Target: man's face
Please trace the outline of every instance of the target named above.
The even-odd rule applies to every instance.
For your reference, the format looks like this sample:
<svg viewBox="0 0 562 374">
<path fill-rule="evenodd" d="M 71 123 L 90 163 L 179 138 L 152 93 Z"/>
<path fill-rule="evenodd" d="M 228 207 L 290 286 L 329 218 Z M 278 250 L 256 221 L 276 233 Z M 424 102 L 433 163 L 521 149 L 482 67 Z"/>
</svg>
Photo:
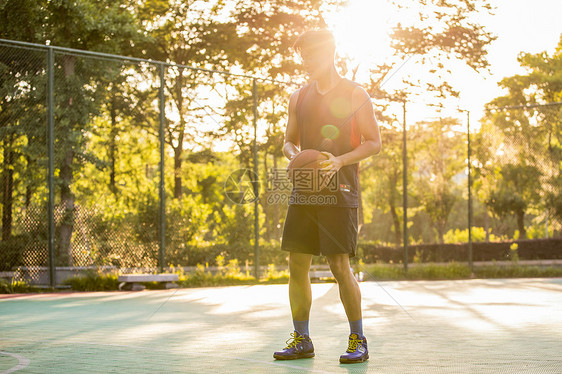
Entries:
<svg viewBox="0 0 562 374">
<path fill-rule="evenodd" d="M 301 55 L 305 71 L 309 74 L 310 78 L 315 79 L 324 74 L 329 73 L 333 58 L 332 54 L 324 50 L 310 48 L 301 50 Z"/>
</svg>

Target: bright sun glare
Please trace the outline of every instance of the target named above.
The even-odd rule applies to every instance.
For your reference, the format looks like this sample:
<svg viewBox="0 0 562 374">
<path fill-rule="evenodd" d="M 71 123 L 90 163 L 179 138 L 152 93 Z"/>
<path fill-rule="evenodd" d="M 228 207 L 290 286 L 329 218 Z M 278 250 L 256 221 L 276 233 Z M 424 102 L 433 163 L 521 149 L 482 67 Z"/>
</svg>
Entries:
<svg viewBox="0 0 562 374">
<path fill-rule="evenodd" d="M 392 53 L 389 34 L 396 23 L 397 11 L 385 0 L 350 0 L 348 5 L 337 12 L 325 16 L 335 38 L 338 52 L 342 56 L 348 57 L 352 62 L 352 67 L 359 65 L 361 69 L 368 69 L 370 65 L 384 63 Z"/>
</svg>

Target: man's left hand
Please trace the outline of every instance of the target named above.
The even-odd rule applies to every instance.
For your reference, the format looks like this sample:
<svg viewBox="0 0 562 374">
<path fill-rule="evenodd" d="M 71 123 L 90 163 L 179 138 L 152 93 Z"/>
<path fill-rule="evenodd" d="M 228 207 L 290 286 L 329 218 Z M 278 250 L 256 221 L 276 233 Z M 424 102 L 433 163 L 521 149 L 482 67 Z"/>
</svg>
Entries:
<svg viewBox="0 0 562 374">
<path fill-rule="evenodd" d="M 328 152 L 323 151 L 322 154 L 328 158 L 327 160 L 321 161 L 319 163 L 321 170 L 329 172 L 335 174 L 340 168 L 344 166 L 342 161 L 339 158 Z"/>
</svg>

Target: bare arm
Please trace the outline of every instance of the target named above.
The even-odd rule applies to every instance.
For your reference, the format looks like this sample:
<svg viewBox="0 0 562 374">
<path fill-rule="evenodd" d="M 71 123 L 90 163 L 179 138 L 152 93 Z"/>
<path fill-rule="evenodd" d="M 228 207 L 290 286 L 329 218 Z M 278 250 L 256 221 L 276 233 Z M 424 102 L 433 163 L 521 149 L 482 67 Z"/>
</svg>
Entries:
<svg viewBox="0 0 562 374">
<path fill-rule="evenodd" d="M 364 89 L 357 87 L 353 92 L 352 98 L 353 108 L 353 112 L 357 111 L 356 118 L 359 130 L 364 139 L 363 143 L 353 150 L 349 152 L 336 157 L 328 153 L 324 153 L 330 158 L 322 163 L 323 169 L 336 171 L 344 166 L 354 164 L 380 152 L 381 148 L 381 141 L 379 128 L 374 113 L 370 97 Z"/>
<path fill-rule="evenodd" d="M 298 96 L 300 90 L 297 90 L 291 95 L 289 103 L 288 118 L 286 131 L 285 136 L 285 140 L 283 150 L 284 155 L 290 160 L 297 154 L 299 153 L 299 134 L 297 122 L 296 117 L 296 107 Z"/>
</svg>

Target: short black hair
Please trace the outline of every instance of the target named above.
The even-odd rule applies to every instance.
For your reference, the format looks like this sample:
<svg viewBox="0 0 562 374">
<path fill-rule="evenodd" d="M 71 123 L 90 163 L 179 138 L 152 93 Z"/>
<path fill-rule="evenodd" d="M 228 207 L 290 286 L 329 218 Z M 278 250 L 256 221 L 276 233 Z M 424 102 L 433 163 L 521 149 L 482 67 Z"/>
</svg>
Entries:
<svg viewBox="0 0 562 374">
<path fill-rule="evenodd" d="M 304 49 L 308 50 L 312 50 L 329 52 L 334 53 L 335 51 L 335 40 L 333 34 L 329 30 L 325 29 L 319 29 L 317 30 L 311 30 L 307 31 L 300 35 L 294 44 L 293 49 L 300 54 Z"/>
</svg>

